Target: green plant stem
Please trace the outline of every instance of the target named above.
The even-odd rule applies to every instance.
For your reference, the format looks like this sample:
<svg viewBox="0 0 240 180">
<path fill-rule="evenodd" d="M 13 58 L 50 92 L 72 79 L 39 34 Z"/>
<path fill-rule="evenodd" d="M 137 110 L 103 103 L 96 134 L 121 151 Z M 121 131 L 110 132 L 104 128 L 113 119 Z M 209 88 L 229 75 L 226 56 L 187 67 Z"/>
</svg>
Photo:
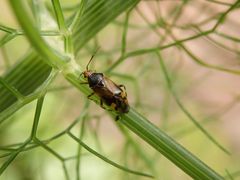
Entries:
<svg viewBox="0 0 240 180">
<path fill-rule="evenodd" d="M 66 24 L 65 21 L 60 4 L 59 0 L 52 0 L 52 5 L 53 3 L 54 10 L 57 20 L 58 25 L 60 32 L 64 33 L 63 34 L 64 40 L 64 48 L 66 53 L 72 54 L 73 52 L 72 33 L 71 35 L 71 33 L 68 29 Z"/>
<path fill-rule="evenodd" d="M 58 53 L 46 44 L 44 40 L 41 37 L 39 32 L 33 24 L 29 16 L 26 11 L 22 1 L 21 0 L 17 1 L 15 0 L 11 0 L 9 1 L 16 16 L 16 17 L 23 28 L 25 32 L 27 37 L 31 43 L 39 53 L 40 54 L 44 57 L 45 62 L 52 66 L 53 67 L 57 68 L 61 68 L 64 65 L 69 61 L 69 58 Z"/>
<path fill-rule="evenodd" d="M 40 98 L 39 99 L 37 102 L 36 110 L 35 112 L 34 121 L 31 134 L 30 137 L 32 140 L 35 136 L 36 138 L 37 129 L 41 113 L 42 109 L 43 102 L 44 100 L 44 96 Z"/>
<path fill-rule="evenodd" d="M 127 127 L 132 131 L 139 136 L 148 143 L 154 148 L 161 153 L 175 164 L 189 175 L 194 178 L 199 179 L 223 179 L 222 177 L 209 167 L 196 157 L 175 141 L 165 133 L 159 129 L 142 116 L 132 108 L 131 108 L 129 113 L 125 114 L 121 116 L 121 120 L 118 121 Z M 66 74 L 66 78 L 76 87 L 87 95 L 91 93 L 91 90 L 87 87 L 79 84 L 79 79 L 72 74 Z M 100 105 L 99 100 L 97 97 L 93 97 L 95 102 Z M 116 117 L 116 112 L 112 111 L 109 113 Z"/>
<path fill-rule="evenodd" d="M 125 54 L 125 56 L 121 57 L 113 64 L 105 70 L 105 72 L 109 72 L 116 68 L 119 65 L 125 60 L 128 58 L 136 56 L 145 54 L 162 50 L 167 49 L 171 47 L 173 47 L 181 43 L 193 40 L 194 39 L 201 38 L 199 37 L 205 36 L 214 32 L 211 30 L 207 30 L 209 31 L 202 32 L 193 36 L 186 38 L 175 41 L 166 45 L 161 46 L 157 47 L 141 49 L 140 50 L 132 51 L 128 53 Z"/>
<path fill-rule="evenodd" d="M 237 1 L 229 7 L 229 9 L 222 14 L 215 25 L 214 26 L 212 30 L 215 31 L 219 26 L 219 25 L 223 23 L 225 19 L 229 12 L 232 12 L 232 10 L 240 5 L 240 1 L 239 0 L 235 0 Z"/>
<path fill-rule="evenodd" d="M 65 25 L 65 22 L 63 14 L 61 8 L 59 0 L 51 0 L 51 1 L 53 5 L 54 10 L 57 20 L 58 26 L 60 31 L 65 32 L 67 31 L 67 29 Z"/>
<path fill-rule="evenodd" d="M 0 171 L 0 176 L 5 170 L 17 156 L 20 152 L 22 152 L 27 145 L 35 138 L 37 128 L 40 116 L 43 103 L 44 97 L 40 97 L 37 102 L 36 110 L 33 124 L 32 132 L 29 138 L 27 138 L 27 140 L 22 144 L 21 145 L 18 149 L 14 150 L 12 151 L 14 152 L 11 152 L 10 156 L 7 161 L 4 162 L 2 166 L 1 164 Z"/>
<path fill-rule="evenodd" d="M 145 177 L 154 178 L 151 175 L 135 171 L 129 169 L 114 162 L 109 159 L 108 159 L 94 150 L 92 149 L 79 139 L 70 132 L 68 132 L 68 135 L 72 138 L 88 151 L 100 158 L 106 162 L 114 166 L 127 172 L 132 173 L 136 175 L 145 176 Z"/>
<path fill-rule="evenodd" d="M 70 25 L 69 28 L 71 31 L 75 28 L 76 28 L 76 25 L 81 23 L 81 19 L 84 11 L 86 7 L 87 2 L 86 0 L 82 0 L 79 5 L 78 11 L 77 11 L 76 15 L 75 15 L 73 20 Z"/>
<path fill-rule="evenodd" d="M 79 139 L 82 140 L 85 133 L 86 116 L 88 115 L 87 112 L 86 112 L 89 106 L 89 102 L 87 101 L 79 118 L 78 118 L 80 122 L 81 119 L 81 129 L 79 133 Z M 76 179 L 78 180 L 82 179 L 79 177 L 81 177 L 80 170 L 81 170 L 80 166 L 81 168 L 81 161 L 82 147 L 79 143 L 77 150 L 77 154 L 76 169 Z M 74 126 L 69 126 L 68 131 L 70 131 L 71 127 L 72 127 Z"/>
<path fill-rule="evenodd" d="M 179 144 L 166 134 L 134 110 L 132 108 L 129 113 L 123 116 L 119 122 L 123 124 L 136 134 L 139 136 L 170 160 L 194 179 L 219 179 L 217 180 L 224 179 L 209 167 Z"/>
<path fill-rule="evenodd" d="M 131 11 L 129 10 L 126 14 L 126 15 L 123 28 L 122 37 L 122 43 L 121 52 L 121 56 L 125 56 L 124 55 L 126 51 L 126 47 L 127 43 L 126 45 L 127 37 L 128 27 L 129 21 L 128 23 L 130 14 Z"/>
<path fill-rule="evenodd" d="M 161 56 L 160 53 L 157 53 L 157 54 L 159 61 L 161 69 L 161 70 L 163 73 L 164 74 L 167 85 L 168 88 L 176 102 L 179 107 L 182 111 L 193 123 L 202 133 L 218 147 L 227 154 L 230 155 L 231 153 L 219 143 L 205 130 L 202 126 L 194 117 L 187 109 L 183 104 L 175 92 L 173 88 L 171 80 L 168 74 L 167 69 Z"/>
<path fill-rule="evenodd" d="M 155 149 L 161 153 L 175 164 L 184 171 L 192 177 L 196 179 L 224 179 L 209 167 L 166 134 L 151 123 L 145 118 L 138 113 L 131 107 L 129 113 L 122 115 L 119 123 L 121 123 L 127 127 L 148 143 Z M 52 66 L 61 68 L 61 66 L 66 64 L 66 61 L 50 48 L 46 44 L 40 36 L 40 34 L 34 27 L 32 22 L 31 22 L 21 1 L 10 0 L 13 9 L 20 23 L 31 43 L 35 48 L 42 56 L 46 58 L 45 61 Z M 79 74 L 80 68 L 75 71 L 76 67 L 70 65 L 67 69 L 71 70 L 67 71 L 62 67 L 65 78 L 86 95 L 90 95 L 91 91 L 87 86 L 80 85 L 80 81 Z M 177 45 L 181 42 L 190 40 L 208 34 L 212 33 L 212 31 L 207 31 L 204 33 L 198 34 L 198 35 L 181 40 L 162 47 L 159 47 L 133 52 L 125 56 L 122 60 L 128 57 L 151 52 L 165 48 L 171 47 Z M 78 51 L 88 39 L 89 40 L 93 33 L 95 33 L 102 28 L 104 24 L 102 24 L 86 37 L 83 38 L 82 34 L 77 35 L 76 41 L 81 37 L 83 39 L 81 43 L 76 47 Z M 36 140 L 38 143 L 62 161 L 65 160 L 45 145 L 45 144 L 40 141 Z M 131 1 L 129 0 L 128 3 L 121 7 L 121 12 L 127 8 L 132 2 L 139 2 L 137 1 Z M 111 1 L 115 3 L 114 7 L 122 5 L 117 1 Z M 95 102 L 99 104 L 99 100 L 97 97 L 93 97 Z M 83 24 L 75 32 L 81 32 Z M 79 139 L 75 139 L 73 135 L 68 134 L 73 138 L 80 143 Z M 118 14 L 114 12 L 112 17 L 116 17 Z M 115 116 L 117 112 L 108 112 Z M 103 22 L 109 22 L 110 17 Z M 85 29 L 85 31 L 89 31 L 89 29 Z M 85 145 L 81 143 L 81 145 Z"/>
<path fill-rule="evenodd" d="M 24 98 L 24 96 L 18 91 L 13 87 L 6 82 L 5 81 L 1 76 L 0 78 L 0 84 L 2 84 L 5 88 L 9 90 L 9 92 L 10 92 L 20 101 L 22 101 Z"/>
</svg>

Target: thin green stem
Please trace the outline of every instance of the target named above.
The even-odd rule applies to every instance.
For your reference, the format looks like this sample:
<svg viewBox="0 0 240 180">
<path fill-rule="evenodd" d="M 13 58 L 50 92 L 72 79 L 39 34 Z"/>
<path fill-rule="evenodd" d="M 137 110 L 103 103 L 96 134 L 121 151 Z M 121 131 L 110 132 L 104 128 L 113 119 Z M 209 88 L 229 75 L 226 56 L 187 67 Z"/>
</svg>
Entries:
<svg viewBox="0 0 240 180">
<path fill-rule="evenodd" d="M 80 170 L 81 157 L 82 147 L 79 143 L 78 145 L 77 154 L 76 170 L 76 172 L 77 180 L 78 180 L 82 179 L 79 177 L 81 177 Z M 79 133 L 79 138 L 81 141 L 83 137 L 85 132 L 85 122 L 84 118 L 82 118 L 81 129 L 81 131 Z"/>
<path fill-rule="evenodd" d="M 162 58 L 160 54 L 161 53 L 156 53 L 158 57 L 161 69 L 165 77 L 169 90 L 174 98 L 176 102 L 180 108 L 184 113 L 195 125 L 197 127 L 202 131 L 204 135 L 205 135 L 218 147 L 226 153 L 230 155 L 231 153 L 213 138 L 201 125 L 194 117 L 186 108 L 182 103 L 178 96 L 176 94 L 173 88 L 170 77 L 169 76 L 166 67 Z"/>
<path fill-rule="evenodd" d="M 66 180 L 70 180 L 70 177 L 68 173 L 65 161 L 62 162 L 62 168 L 63 166 L 64 173 Z"/>
<path fill-rule="evenodd" d="M 236 0 L 236 2 L 230 6 L 227 10 L 227 11 L 224 12 L 220 17 L 221 18 L 218 18 L 217 22 L 212 29 L 214 32 L 219 26 L 219 25 L 223 23 L 225 19 L 228 14 L 228 13 L 232 12 L 232 10 L 240 5 L 240 1 L 238 0 Z"/>
<path fill-rule="evenodd" d="M 145 154 L 142 150 L 138 143 L 135 142 L 135 141 L 127 130 L 128 129 L 126 129 L 120 124 L 118 127 L 121 132 L 123 133 L 126 138 L 128 142 L 128 144 L 130 144 L 135 152 L 146 165 L 146 166 L 151 172 L 152 173 L 155 175 L 157 175 L 157 174 L 154 168 L 154 165 L 151 159 L 145 155 Z"/>
<path fill-rule="evenodd" d="M 34 137 L 33 140 L 34 142 L 38 144 L 46 150 L 51 154 L 55 156 L 55 157 L 61 161 L 64 161 L 64 158 L 56 152 L 50 148 L 44 143 L 40 140 L 38 138 Z"/>
<path fill-rule="evenodd" d="M 34 121 L 31 134 L 30 137 L 31 139 L 35 137 L 36 137 L 37 129 L 41 113 L 44 99 L 44 96 L 43 96 L 38 99 L 36 108 L 35 112 Z"/>
<path fill-rule="evenodd" d="M 152 178 L 154 177 L 148 174 L 142 173 L 137 171 L 131 170 L 114 162 L 100 154 L 88 146 L 83 142 L 75 136 L 70 132 L 68 132 L 68 135 L 77 142 L 88 151 L 101 159 L 106 162 L 112 165 L 117 168 L 125 171 L 136 175 L 143 176 L 151 178 Z"/>
<path fill-rule="evenodd" d="M 201 59 L 197 57 L 191 52 L 182 44 L 179 44 L 179 45 L 186 53 L 186 54 L 190 56 L 192 60 L 198 64 L 203 66 L 204 67 L 213 69 L 228 73 L 238 75 L 240 75 L 240 70 L 229 69 L 221 66 L 209 64 L 204 62 L 205 61 L 199 60 Z"/>
<path fill-rule="evenodd" d="M 27 145 L 34 139 L 36 133 L 37 127 L 39 120 L 40 115 L 43 102 L 44 97 L 43 99 L 43 97 L 39 99 L 36 107 L 35 115 L 33 125 L 32 132 L 29 138 L 17 149 L 12 152 L 11 152 L 10 156 L 6 162 L 4 162 L 0 169 L 0 176 L 5 170 L 17 156 L 18 154 L 22 152 Z"/>
<path fill-rule="evenodd" d="M 22 152 L 25 147 L 26 146 L 28 145 L 31 140 L 32 139 L 27 139 L 18 149 L 12 152 L 11 153 L 11 154 L 7 161 L 6 160 L 0 168 L 0 175 L 2 175 L 2 174 L 6 169 L 12 162 L 17 156 L 20 152 Z"/>
<path fill-rule="evenodd" d="M 125 56 L 124 55 L 126 51 L 126 44 L 127 38 L 128 24 L 130 12 L 129 10 L 126 14 L 126 15 L 123 28 L 122 39 L 121 55 L 121 56 Z"/>
<path fill-rule="evenodd" d="M 232 6 L 232 3 L 223 2 L 216 0 L 205 0 L 212 3 L 220 4 L 219 5 Z"/>
<path fill-rule="evenodd" d="M 71 54 L 73 53 L 73 49 L 72 38 L 71 31 L 69 31 L 65 22 L 64 16 L 62 10 L 62 8 L 61 8 L 59 0 L 51 0 L 53 5 L 54 11 L 56 16 L 59 29 L 63 34 L 64 38 L 64 43 L 65 51 L 68 55 L 68 53 Z"/>
<path fill-rule="evenodd" d="M 107 69 L 105 72 L 109 72 L 116 68 L 119 65 L 126 59 L 132 57 L 133 57 L 158 51 L 168 49 L 166 48 L 175 47 L 175 46 L 180 44 L 184 42 L 185 42 L 202 37 L 203 36 L 207 36 L 205 35 L 210 34 L 214 32 L 211 30 L 209 30 L 190 37 L 175 41 L 173 43 L 169 43 L 169 44 L 157 47 L 149 48 L 142 49 L 130 52 L 125 55 L 126 56 L 121 57 L 113 64 L 108 68 Z"/>
<path fill-rule="evenodd" d="M 15 32 L 17 30 L 14 29 L 1 24 L 0 25 L 0 30 L 10 34 Z"/>
<path fill-rule="evenodd" d="M 69 61 L 69 58 L 58 53 L 46 44 L 44 40 L 41 37 L 39 32 L 35 27 L 33 23 L 30 19 L 29 14 L 28 15 L 26 9 L 24 6 L 22 1 L 9 0 L 10 4 L 20 24 L 24 30 L 28 39 L 35 48 L 40 55 L 44 57 L 45 62 L 56 68 L 59 68 L 65 64 Z"/>
<path fill-rule="evenodd" d="M 67 27 L 66 27 L 64 18 L 60 4 L 59 0 L 51 0 L 54 10 L 56 16 L 59 29 L 59 30 L 63 32 L 63 33 L 67 31 Z"/>
<path fill-rule="evenodd" d="M 76 27 L 80 22 L 82 17 L 87 4 L 87 0 L 81 0 L 81 2 L 80 2 L 78 10 L 71 23 L 69 27 L 69 29 L 72 31 L 75 27 L 76 29 Z"/>
</svg>

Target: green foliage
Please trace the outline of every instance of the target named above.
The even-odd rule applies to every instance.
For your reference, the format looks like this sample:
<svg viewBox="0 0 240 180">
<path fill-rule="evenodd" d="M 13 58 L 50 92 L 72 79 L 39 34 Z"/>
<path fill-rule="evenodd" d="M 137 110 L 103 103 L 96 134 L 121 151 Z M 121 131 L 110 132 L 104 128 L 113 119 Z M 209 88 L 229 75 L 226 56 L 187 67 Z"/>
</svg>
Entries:
<svg viewBox="0 0 240 180">
<path fill-rule="evenodd" d="M 194 125 L 209 140 L 226 154 L 230 154 L 228 150 L 215 139 L 212 134 L 205 129 L 185 106 L 181 99 L 179 98 L 173 85 L 175 81 L 174 73 L 170 74 L 161 55 L 162 51 L 171 47 L 177 47 L 187 54 L 192 61 L 203 67 L 238 75 L 239 70 L 224 67 L 207 63 L 199 58 L 186 47 L 185 43 L 214 33 L 229 39 L 239 40 L 217 31 L 219 26 L 225 22 L 227 15 L 239 6 L 239 1 L 225 6 L 229 7 L 218 15 L 215 24 L 210 30 L 202 30 L 199 25 L 191 25 L 196 34 L 178 40 L 171 30 L 175 25 L 178 17 L 189 1 L 184 1 L 178 5 L 174 11 L 172 24 L 168 24 L 164 19 L 157 19 L 157 23 L 150 22 L 138 8 L 139 0 L 83 0 L 72 7 L 64 8 L 60 0 L 52 0 L 50 4 L 37 0 L 33 0 L 28 5 L 32 8 L 32 12 L 37 23 L 31 19 L 31 15 L 23 1 L 10 0 L 11 7 L 22 30 L 15 29 L 4 25 L 0 25 L 0 30 L 6 34 L 0 39 L 0 46 L 3 47 L 15 38 L 24 35 L 32 46 L 10 69 L 7 65 L 6 71 L 0 79 L 0 127 L 12 121 L 11 117 L 15 116 L 17 111 L 37 99 L 37 103 L 31 131 L 25 140 L 20 143 L 0 146 L 0 150 L 8 152 L 0 155 L 2 162 L 0 170 L 0 176 L 13 164 L 16 157 L 23 152 L 28 152 L 37 148 L 41 147 L 61 162 L 64 174 L 66 179 L 73 179 L 66 162 L 72 159 L 76 160 L 76 177 L 80 180 L 80 162 L 83 156 L 82 148 L 111 165 L 127 173 L 150 178 L 161 178 L 152 162 L 154 158 L 148 152 L 144 152 L 133 136 L 132 132 L 152 147 L 157 155 L 161 154 L 194 179 L 222 179 L 224 178 L 206 164 L 158 127 L 149 121 L 147 117 L 140 114 L 141 108 L 147 108 L 139 97 L 139 77 L 143 77 L 149 63 L 144 61 L 141 69 L 136 77 L 126 74 L 113 72 L 117 68 L 131 58 L 154 54 L 159 66 L 158 71 L 162 72 L 166 85 L 166 97 L 171 95 L 182 112 Z M 85 69 L 77 63 L 83 56 L 82 51 L 92 52 L 99 44 L 97 37 L 99 32 L 110 23 L 122 28 L 121 41 L 120 47 L 111 48 L 109 52 L 102 51 L 98 54 L 111 59 L 115 52 L 120 52 L 120 57 L 103 71 L 107 74 L 131 81 L 135 88 L 136 103 L 131 105 L 130 112 L 122 115 L 120 120 L 116 124 L 126 140 L 125 148 L 131 146 L 146 168 L 141 168 L 151 172 L 147 174 L 141 170 L 131 170 L 136 168 L 128 168 L 127 164 L 121 165 L 110 158 L 105 156 L 83 141 L 85 134 L 86 125 L 91 119 L 100 118 L 91 116 L 88 99 L 80 101 L 83 106 L 76 119 L 61 131 L 45 139 L 38 136 L 39 126 L 43 114 L 44 100 L 50 92 L 54 92 L 58 89 L 51 89 L 56 80 L 57 75 L 64 77 L 70 84 L 70 88 L 74 87 L 86 96 L 93 91 L 80 83 L 86 80 L 78 75 Z M 160 44 L 153 47 L 136 48 L 137 50 L 127 51 L 131 43 L 128 39 L 128 32 L 132 29 L 142 29 L 130 21 L 133 10 L 137 11 L 142 19 L 146 22 L 146 29 L 153 31 L 159 39 Z M 65 157 L 48 144 L 66 136 L 78 144 L 76 156 L 72 157 Z M 174 41 L 163 45 L 162 44 L 168 34 Z M 156 27 L 164 27 L 165 35 L 159 34 Z M 99 98 L 95 95 L 92 100 L 100 107 Z M 105 111 L 113 117 L 117 116 L 115 111 Z M 124 14 L 123 21 L 115 20 L 120 14 Z M 96 144 L 100 144 L 96 129 L 95 136 Z M 81 129 L 79 135 L 75 135 L 79 130 L 77 125 L 81 122 Z M 232 178 L 234 174 L 227 172 L 228 177 Z M 66 16 L 67 8 L 72 14 Z M 218 2 L 212 1 L 210 2 L 218 4 Z M 104 61 L 101 66 L 104 67 Z M 8 64 L 6 59 L 5 64 Z"/>
</svg>

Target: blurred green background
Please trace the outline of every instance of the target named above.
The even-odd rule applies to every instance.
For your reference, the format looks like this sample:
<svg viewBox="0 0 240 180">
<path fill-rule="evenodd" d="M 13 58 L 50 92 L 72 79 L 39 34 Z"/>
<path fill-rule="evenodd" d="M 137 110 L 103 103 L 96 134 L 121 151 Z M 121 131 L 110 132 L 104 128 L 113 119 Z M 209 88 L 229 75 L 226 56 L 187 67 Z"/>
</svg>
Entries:
<svg viewBox="0 0 240 180">
<path fill-rule="evenodd" d="M 239 75 L 224 71 L 197 63 L 192 54 L 205 63 L 233 70 L 239 70 L 239 45 L 240 39 L 239 24 L 239 7 L 229 12 L 222 23 L 213 32 L 206 35 L 202 33 L 212 28 L 222 13 L 226 11 L 235 1 L 204 1 L 146 0 L 141 2 L 130 12 L 127 30 L 126 47 L 127 52 L 132 52 L 144 49 L 146 53 L 126 59 L 109 74 L 114 81 L 127 87 L 130 106 L 134 107 L 151 121 L 189 150 L 205 163 L 224 176 L 236 172 L 234 179 L 239 179 L 240 154 L 239 87 Z M 157 179 L 169 180 L 191 179 L 190 177 L 136 136 L 129 132 L 138 147 L 134 147 L 125 137 L 115 121 L 103 110 L 97 105 L 91 102 L 85 120 L 84 134 L 83 141 L 92 148 L 114 161 L 141 172 L 148 172 L 152 170 Z M 38 131 L 38 139 L 47 139 L 62 131 L 80 115 L 84 106 L 88 101 L 85 96 L 67 82 L 60 73 L 52 84 L 45 98 Z M 44 149 L 39 147 L 20 153 L 2 175 L 0 179 L 9 180 L 16 180 L 65 179 L 64 172 L 61 161 Z M 106 27 L 77 54 L 77 62 L 84 68 L 98 44 L 100 49 L 95 58 L 92 68 L 99 72 L 105 72 L 119 58 L 123 41 L 122 36 L 124 27 L 126 11 Z M 0 147 L 25 141 L 31 131 L 36 105 L 36 100 L 25 106 L 0 125 Z M 143 177 L 132 175 L 115 168 L 82 149 L 81 154 L 80 172 L 82 180 L 125 179 L 148 179 Z M 224 147 L 230 151 L 231 155 L 226 154 L 217 147 L 189 120 L 176 103 L 167 87 L 166 82 L 158 61 L 158 57 L 148 48 L 165 47 L 160 51 L 171 78 L 173 86 L 180 100 L 202 126 Z M 30 48 L 28 41 L 22 35 L 16 37 L 1 47 L 0 58 L 0 71 L 2 75 L 12 68 Z M 63 135 L 49 143 L 48 146 L 65 158 L 69 158 L 65 162 L 71 180 L 76 178 L 78 144 L 67 136 Z M 6 0 L 1 0 L 0 24 L 13 28 L 20 29 Z M 65 18 L 70 17 L 78 1 L 61 0 L 61 5 L 64 10 Z M 200 33 L 200 36 L 184 42 L 185 50 L 179 43 L 182 39 L 186 39 Z M 7 159 L 3 157 L 8 150 L 1 149 L 1 164 Z M 73 128 L 78 133 L 83 125 L 79 124 Z M 46 1 L 47 6 L 51 10 L 51 1 Z M 150 161 L 153 167 L 148 167 L 145 161 Z M 0 39 L 6 34 L 0 30 Z"/>
</svg>

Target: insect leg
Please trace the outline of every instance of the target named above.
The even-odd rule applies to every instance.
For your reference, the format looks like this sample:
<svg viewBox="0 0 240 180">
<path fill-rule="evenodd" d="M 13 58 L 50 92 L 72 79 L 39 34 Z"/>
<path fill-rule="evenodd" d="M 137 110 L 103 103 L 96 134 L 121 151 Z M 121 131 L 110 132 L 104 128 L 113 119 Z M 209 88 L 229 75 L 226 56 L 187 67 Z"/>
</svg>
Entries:
<svg viewBox="0 0 240 180">
<path fill-rule="evenodd" d="M 103 109 L 107 109 L 103 106 L 103 101 L 104 100 L 100 99 L 100 105 Z"/>
<path fill-rule="evenodd" d="M 80 73 L 80 74 L 78 78 L 80 78 L 83 74 L 85 72 Z"/>
<path fill-rule="evenodd" d="M 80 73 L 80 74 L 78 78 L 80 81 L 80 78 L 83 74 L 85 72 Z M 81 82 L 78 84 L 90 84 L 87 82 Z"/>
<path fill-rule="evenodd" d="M 112 109 L 104 107 L 103 105 L 103 101 L 104 100 L 100 99 L 100 106 L 104 109 L 108 111 L 114 111 Z M 114 104 L 109 105 L 114 109 L 116 108 L 112 106 Z"/>
<path fill-rule="evenodd" d="M 95 94 L 94 92 L 87 96 L 88 99 L 91 99 L 89 98 Z"/>
<path fill-rule="evenodd" d="M 120 115 L 118 115 L 115 117 L 115 121 L 117 121 L 121 119 Z"/>
<path fill-rule="evenodd" d="M 123 85 L 121 84 L 117 86 L 121 87 L 119 88 L 123 87 L 126 92 L 126 87 Z"/>
</svg>

